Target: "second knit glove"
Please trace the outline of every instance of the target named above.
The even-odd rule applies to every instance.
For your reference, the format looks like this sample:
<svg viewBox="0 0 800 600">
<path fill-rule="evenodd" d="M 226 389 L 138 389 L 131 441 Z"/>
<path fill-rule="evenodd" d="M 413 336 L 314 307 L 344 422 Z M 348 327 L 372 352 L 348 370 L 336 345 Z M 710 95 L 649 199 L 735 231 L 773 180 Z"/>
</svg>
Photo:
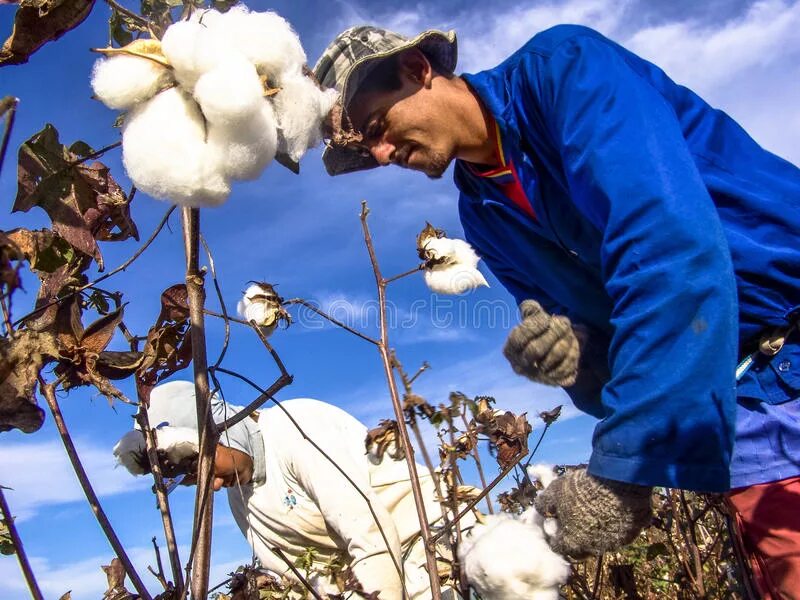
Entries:
<svg viewBox="0 0 800 600">
<path fill-rule="evenodd" d="M 579 559 L 618 549 L 632 541 L 644 527 L 648 526 L 652 517 L 651 499 L 652 488 L 592 476 L 584 469 L 570 471 L 565 475 L 556 479 L 535 498 L 535 508 L 542 516 L 556 519 L 558 524 L 557 532 L 547 539 L 553 551 Z"/>
<path fill-rule="evenodd" d="M 523 321 L 509 333 L 503 352 L 516 373 L 525 376 L 534 381 L 554 386 L 569 386 L 575 383 L 580 355 L 580 346 L 569 319 L 565 316 L 553 316 L 546 312 L 539 303 L 533 300 L 525 300 L 520 306 Z"/>
</svg>

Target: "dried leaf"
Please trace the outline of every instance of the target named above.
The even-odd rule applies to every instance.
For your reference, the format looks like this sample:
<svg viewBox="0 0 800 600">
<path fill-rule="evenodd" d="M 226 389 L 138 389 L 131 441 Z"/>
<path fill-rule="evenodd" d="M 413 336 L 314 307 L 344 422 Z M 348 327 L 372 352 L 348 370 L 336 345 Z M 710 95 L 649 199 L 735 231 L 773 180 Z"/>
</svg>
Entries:
<svg viewBox="0 0 800 600">
<path fill-rule="evenodd" d="M 130 216 L 128 198 L 110 174 L 106 166 L 96 161 L 88 165 L 82 162 L 80 156 L 71 151 L 59 142 L 58 133 L 52 125 L 47 124 L 44 129 L 22 144 L 19 151 L 18 180 L 18 192 L 12 210 L 26 212 L 35 206 L 42 208 L 52 220 L 53 230 L 79 251 L 92 257 L 97 261 L 99 269 L 103 270 L 103 261 L 96 241 L 120 241 L 132 237 L 138 240 L 138 231 Z"/>
<path fill-rule="evenodd" d="M 7 525 L 4 519 L 0 519 L 0 554 L 8 556 L 16 553 L 16 548 L 14 544 Z"/>
<path fill-rule="evenodd" d="M 17 244 L 4 232 L 0 231 L 0 295 L 10 297 L 13 292 L 21 287 L 21 282 L 19 276 L 19 272 L 20 264 L 24 257 Z M 16 265 L 11 263 L 16 261 Z"/>
<path fill-rule="evenodd" d="M 119 48 L 111 47 L 93 49 L 97 52 L 107 55 L 118 55 L 122 54 L 137 57 L 155 62 L 167 68 L 171 68 L 169 61 L 164 55 L 161 48 L 161 42 L 157 39 L 149 39 L 142 38 L 133 41 Z"/>
<path fill-rule="evenodd" d="M 365 442 L 367 453 L 377 458 L 378 461 L 382 460 L 385 453 L 395 460 L 402 460 L 405 456 L 403 449 L 399 439 L 399 431 L 397 422 L 389 419 L 380 420 L 378 427 L 369 430 L 366 437 Z"/>
<path fill-rule="evenodd" d="M 60 600 L 71 600 L 71 590 L 63 594 L 59 599 Z"/>
<path fill-rule="evenodd" d="M 502 413 L 490 409 L 487 402 L 487 408 L 478 414 L 475 420 L 476 426 L 476 432 L 486 435 L 489 439 L 492 448 L 496 450 L 498 464 L 503 468 L 510 466 L 519 456 L 527 453 L 528 445 L 528 436 L 532 430 L 525 413 L 518 416 L 508 411 Z"/>
<path fill-rule="evenodd" d="M 556 421 L 560 416 L 563 406 L 564 405 L 559 405 L 554 408 L 548 411 L 544 411 L 538 414 L 543 421 L 546 425 L 550 425 Z"/>
<path fill-rule="evenodd" d="M 101 566 L 106 575 L 108 584 L 108 588 L 104 593 L 103 600 L 132 600 L 133 596 L 125 587 L 126 572 L 121 560 L 115 557 L 112 561 L 110 565 Z"/>
<path fill-rule="evenodd" d="M 43 366 L 58 355 L 54 336 L 50 333 L 21 329 L 7 337 L 0 338 L 0 432 L 16 428 L 26 433 L 30 433 L 39 429 L 43 423 L 44 412 L 37 404 L 35 394 L 38 374 Z"/>
<path fill-rule="evenodd" d="M 12 32 L 0 49 L 0 66 L 25 63 L 33 53 L 46 43 L 57 39 L 70 30 L 78 26 L 89 14 L 94 4 L 94 0 L 22 0 L 16 14 Z"/>
<path fill-rule="evenodd" d="M 189 319 L 188 293 L 185 284 L 177 284 L 165 290 L 161 296 L 161 310 L 155 324 L 148 332 L 141 361 L 136 371 L 137 392 L 141 401 L 148 403 L 151 389 L 163 379 L 188 366 L 192 359 L 191 330 Z"/>
<path fill-rule="evenodd" d="M 419 259 L 427 261 L 431 258 L 427 255 L 426 246 L 427 242 L 432 238 L 441 238 L 445 237 L 445 231 L 434 227 L 427 221 L 425 226 L 418 235 L 416 241 Z"/>
</svg>

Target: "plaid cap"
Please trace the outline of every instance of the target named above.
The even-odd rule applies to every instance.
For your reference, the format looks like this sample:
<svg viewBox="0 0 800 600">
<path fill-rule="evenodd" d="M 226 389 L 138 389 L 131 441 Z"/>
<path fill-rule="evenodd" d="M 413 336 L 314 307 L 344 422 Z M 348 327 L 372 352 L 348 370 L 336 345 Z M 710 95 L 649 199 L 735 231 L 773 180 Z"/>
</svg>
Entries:
<svg viewBox="0 0 800 600">
<path fill-rule="evenodd" d="M 324 88 L 335 88 L 339 91 L 342 106 L 345 111 L 360 85 L 379 64 L 381 60 L 413 47 L 417 47 L 442 69 L 451 72 L 455 71 L 457 59 L 457 44 L 455 31 L 444 32 L 436 30 L 428 30 L 411 39 L 391 31 L 368 25 L 363 25 L 348 29 L 335 38 L 322 54 L 313 70 L 318 81 Z M 378 167 L 378 162 L 370 155 L 365 155 L 357 149 L 340 146 L 328 146 L 323 153 L 323 161 L 329 174 L 335 175 Z"/>
</svg>

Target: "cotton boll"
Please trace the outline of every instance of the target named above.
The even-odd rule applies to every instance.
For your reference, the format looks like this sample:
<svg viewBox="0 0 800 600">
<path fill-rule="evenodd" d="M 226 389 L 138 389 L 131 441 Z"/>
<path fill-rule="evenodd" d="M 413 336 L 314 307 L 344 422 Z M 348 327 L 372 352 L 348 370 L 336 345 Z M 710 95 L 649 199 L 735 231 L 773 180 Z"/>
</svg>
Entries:
<svg viewBox="0 0 800 600">
<path fill-rule="evenodd" d="M 151 196 L 189 206 L 217 205 L 224 201 L 231 192 L 227 180 L 219 170 L 205 142 L 205 124 L 201 113 L 195 102 L 178 88 L 172 88 L 160 93 L 145 104 L 138 107 L 129 114 L 123 129 L 123 163 L 130 178 L 139 189 Z"/>
<path fill-rule="evenodd" d="M 434 237 L 429 237 L 422 245 L 424 257 L 429 264 L 427 268 L 434 269 L 440 268 L 442 269 L 447 268 L 448 264 L 455 260 L 455 240 L 444 237 L 440 238 Z"/>
<path fill-rule="evenodd" d="M 151 98 L 166 84 L 170 81 L 171 75 L 168 69 L 154 61 L 129 55 L 121 54 L 100 59 L 95 62 L 91 78 L 91 84 L 95 95 L 109 108 L 120 110 L 127 110 Z"/>
<path fill-rule="evenodd" d="M 458 552 L 464 572 L 469 582 L 485 600 L 520 600 L 525 599 L 558 600 L 558 586 L 566 581 L 569 571 L 569 565 L 564 559 L 550 549 L 540 528 L 530 522 L 532 516 L 527 512 L 518 517 L 505 514 L 485 516 L 485 523 L 475 525 L 471 533 L 465 536 Z"/>
<path fill-rule="evenodd" d="M 288 325 L 290 321 L 290 317 L 281 304 L 282 300 L 271 285 L 262 281 L 249 286 L 237 306 L 237 313 L 246 320 L 255 322 L 266 336 L 271 335 L 282 320 Z"/>
<path fill-rule="evenodd" d="M 224 126 L 237 126 L 253 118 L 264 104 L 263 86 L 254 66 L 244 58 L 233 57 L 225 60 L 216 67 L 200 76 L 194 88 L 194 97 L 198 102 L 206 119 L 211 123 Z"/>
<path fill-rule="evenodd" d="M 314 147 L 322 141 L 322 123 L 336 100 L 338 93 L 334 90 L 320 90 L 312 80 L 302 75 L 294 75 L 282 79 L 280 83 L 280 91 L 273 97 L 273 101 L 279 129 L 279 149 L 287 154 L 295 161 L 299 161 L 307 149 Z"/>
<path fill-rule="evenodd" d="M 113 448 L 113 453 L 119 464 L 123 465 L 132 475 L 145 475 L 148 471 L 142 465 L 142 460 L 146 465 L 146 447 L 143 434 L 139 431 L 134 430 L 126 433 Z"/>
<path fill-rule="evenodd" d="M 274 113 L 269 102 L 262 99 L 260 109 L 254 119 L 246 125 L 233 128 L 214 125 L 209 126 L 208 143 L 211 151 L 216 154 L 222 171 L 227 177 L 237 180 L 249 180 L 257 178 L 275 157 L 277 146 L 277 132 Z"/>
<path fill-rule="evenodd" d="M 300 74 L 306 61 L 306 56 L 298 37 L 286 20 L 274 12 L 251 12 L 245 7 L 240 5 L 233 7 L 218 18 L 214 18 L 209 27 L 223 36 L 230 45 L 258 67 L 259 72 L 275 79 L 284 73 Z"/>
<path fill-rule="evenodd" d="M 165 426 L 155 430 L 157 446 L 158 449 L 164 451 L 169 462 L 175 465 L 179 464 L 186 459 L 191 459 L 199 453 L 199 449 L 198 434 L 196 429 L 185 427 L 175 427 Z"/>
<path fill-rule="evenodd" d="M 161 50 L 173 67 L 176 79 L 187 91 L 191 91 L 200 77 L 226 61 L 235 59 L 237 53 L 225 43 L 224 39 L 212 32 L 210 28 L 203 24 L 193 21 L 180 21 L 168 27 L 161 41 Z"/>
<path fill-rule="evenodd" d="M 555 473 L 552 465 L 542 463 L 538 463 L 533 465 L 528 466 L 527 471 L 529 478 L 533 481 L 539 481 L 543 488 L 547 488 L 557 477 Z"/>
<path fill-rule="evenodd" d="M 482 274 L 477 269 L 464 265 L 454 264 L 446 268 L 439 268 L 431 270 L 425 270 L 424 275 L 425 282 L 431 291 L 442 294 L 458 295 L 482 286 L 488 287 L 488 283 Z"/>
</svg>

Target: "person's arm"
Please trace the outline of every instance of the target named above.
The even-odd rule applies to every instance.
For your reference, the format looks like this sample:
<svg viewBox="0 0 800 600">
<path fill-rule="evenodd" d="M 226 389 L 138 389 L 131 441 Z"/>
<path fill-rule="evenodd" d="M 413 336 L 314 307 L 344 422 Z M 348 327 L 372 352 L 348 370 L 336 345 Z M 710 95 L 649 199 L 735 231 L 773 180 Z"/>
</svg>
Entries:
<svg viewBox="0 0 800 600">
<path fill-rule="evenodd" d="M 621 52 L 607 41 L 584 34 L 561 43 L 549 58 L 531 57 L 538 67 L 524 72 L 530 79 L 555 148 L 559 149 L 572 202 L 602 233 L 602 277 L 613 306 L 611 318 L 614 334 L 609 347 L 610 380 L 601 392 L 604 417 L 595 429 L 589 473 L 617 481 L 721 492 L 729 487 L 728 469 L 734 431 L 734 371 L 737 343 L 737 311 L 736 290 L 730 255 L 717 212 L 696 167 L 671 105 L 627 63 Z"/>
</svg>

